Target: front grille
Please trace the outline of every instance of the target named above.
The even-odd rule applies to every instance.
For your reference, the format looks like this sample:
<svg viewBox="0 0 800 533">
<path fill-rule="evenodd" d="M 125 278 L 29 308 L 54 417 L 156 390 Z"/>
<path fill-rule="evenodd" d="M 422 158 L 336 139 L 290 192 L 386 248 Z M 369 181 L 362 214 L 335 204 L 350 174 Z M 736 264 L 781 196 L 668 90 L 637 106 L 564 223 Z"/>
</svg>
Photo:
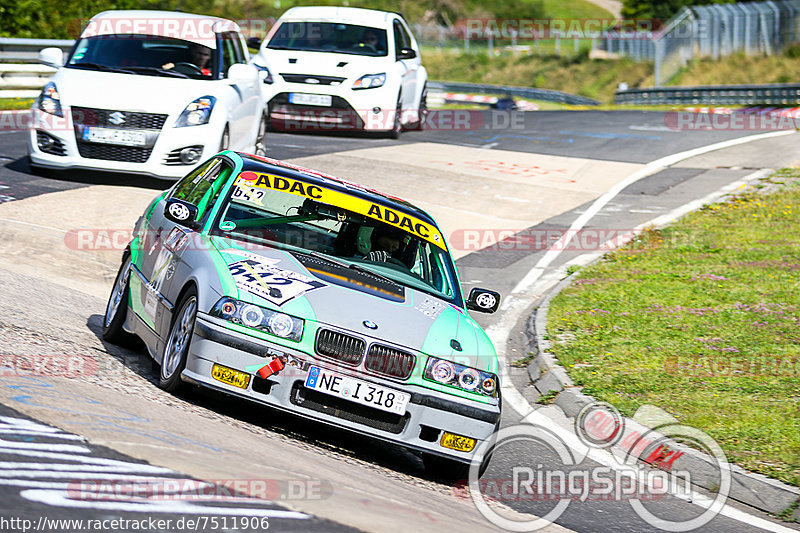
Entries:
<svg viewBox="0 0 800 533">
<path fill-rule="evenodd" d="M 39 131 L 37 130 L 36 134 L 38 147 L 42 152 L 53 155 L 62 156 L 66 156 L 66 151 L 65 146 L 61 140 L 45 132 Z"/>
<path fill-rule="evenodd" d="M 143 163 L 147 161 L 152 151 L 152 147 L 136 147 L 94 143 L 90 143 L 78 141 L 77 145 L 80 156 L 86 158 L 126 162 Z"/>
<path fill-rule="evenodd" d="M 348 130 L 364 128 L 364 122 L 356 111 L 343 97 L 333 96 L 331 106 L 323 106 L 292 104 L 288 102 L 289 93 L 279 93 L 269 103 L 270 124 L 273 128 L 293 130 L 318 129 L 328 130 L 341 128 Z"/>
<path fill-rule="evenodd" d="M 280 75 L 286 82 L 295 83 L 321 85 L 339 85 L 346 79 L 341 77 L 327 76 L 312 74 L 297 74 L 281 73 Z M 310 80 L 317 80 L 315 81 L 308 81 Z"/>
<path fill-rule="evenodd" d="M 354 402 L 305 388 L 301 382 L 296 382 L 291 391 L 290 400 L 293 404 L 315 411 L 391 433 L 398 434 L 403 431 L 410 417 L 408 413 L 401 415 L 390 413 L 370 407 L 358 404 Z"/>
<path fill-rule="evenodd" d="M 376 344 L 370 346 L 365 365 L 366 368 L 374 372 L 398 378 L 404 379 L 408 378 L 413 370 L 415 362 L 415 357 L 413 354 L 393 348 Z"/>
<path fill-rule="evenodd" d="M 363 355 L 366 345 L 365 341 L 356 337 L 325 329 L 320 329 L 317 335 L 315 349 L 318 354 L 338 360 L 345 363 L 354 365 L 359 363 Z"/>
<path fill-rule="evenodd" d="M 167 114 L 160 114 L 120 111 L 124 117 L 124 121 L 117 125 L 109 120 L 109 116 L 118 111 L 110 110 L 80 107 L 72 107 L 72 113 L 73 123 L 79 125 L 110 128 L 117 129 L 140 129 L 161 130 L 167 118 Z"/>
</svg>

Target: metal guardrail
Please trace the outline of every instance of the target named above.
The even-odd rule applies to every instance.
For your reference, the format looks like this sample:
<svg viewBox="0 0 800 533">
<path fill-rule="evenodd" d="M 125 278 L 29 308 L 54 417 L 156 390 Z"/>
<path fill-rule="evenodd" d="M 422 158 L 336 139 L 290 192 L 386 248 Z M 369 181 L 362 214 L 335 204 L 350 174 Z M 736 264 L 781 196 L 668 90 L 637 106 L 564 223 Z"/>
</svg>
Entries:
<svg viewBox="0 0 800 533">
<path fill-rule="evenodd" d="M 615 104 L 662 105 L 698 104 L 703 105 L 800 105 L 800 84 L 736 85 L 727 85 L 682 87 L 629 89 L 615 92 Z"/>
<path fill-rule="evenodd" d="M 32 39 L 0 38 L 0 98 L 36 98 L 56 69 L 38 63 L 39 51 L 44 48 L 51 47 L 61 48 L 66 54 L 74 44 L 74 40 Z"/>
<path fill-rule="evenodd" d="M 429 89 L 439 90 L 449 92 L 457 92 L 517 96 L 523 98 L 561 103 L 572 105 L 586 105 L 593 106 L 600 105 L 599 101 L 589 98 L 559 91 L 535 88 L 466 83 L 439 81 L 428 81 Z"/>
</svg>

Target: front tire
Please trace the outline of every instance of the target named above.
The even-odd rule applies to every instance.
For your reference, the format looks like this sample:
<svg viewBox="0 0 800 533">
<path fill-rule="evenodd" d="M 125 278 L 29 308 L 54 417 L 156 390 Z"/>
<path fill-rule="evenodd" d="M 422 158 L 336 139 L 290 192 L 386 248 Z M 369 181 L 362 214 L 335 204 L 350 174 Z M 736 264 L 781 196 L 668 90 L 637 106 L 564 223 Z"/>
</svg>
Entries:
<svg viewBox="0 0 800 533">
<path fill-rule="evenodd" d="M 230 144 L 230 137 L 229 128 L 226 124 L 221 138 L 219 151 L 221 152 L 227 150 Z"/>
<path fill-rule="evenodd" d="M 194 328 L 198 302 L 196 289 L 192 286 L 184 295 L 176 309 L 179 310 L 173 316 L 168 339 L 165 345 L 159 373 L 159 387 L 168 392 L 177 392 L 182 386 L 181 374 L 185 367 Z"/>
<path fill-rule="evenodd" d="M 418 120 L 408 127 L 407 130 L 422 131 L 424 128 L 428 117 L 429 111 L 427 105 L 427 96 L 428 88 L 427 90 L 427 84 L 423 86 L 418 107 Z"/>
<path fill-rule="evenodd" d="M 129 284 L 131 268 L 132 268 L 130 254 L 127 250 L 123 256 L 122 263 L 115 279 L 107 305 L 103 323 L 102 334 L 103 339 L 117 345 L 126 345 L 131 343 L 133 339 L 133 335 L 125 331 L 123 327 L 127 317 L 128 304 L 129 298 Z"/>
<path fill-rule="evenodd" d="M 397 101 L 393 125 L 392 129 L 388 132 L 388 137 L 392 139 L 399 139 L 400 135 L 402 131 L 402 124 L 401 120 L 402 116 L 402 94 L 400 94 Z"/>
</svg>

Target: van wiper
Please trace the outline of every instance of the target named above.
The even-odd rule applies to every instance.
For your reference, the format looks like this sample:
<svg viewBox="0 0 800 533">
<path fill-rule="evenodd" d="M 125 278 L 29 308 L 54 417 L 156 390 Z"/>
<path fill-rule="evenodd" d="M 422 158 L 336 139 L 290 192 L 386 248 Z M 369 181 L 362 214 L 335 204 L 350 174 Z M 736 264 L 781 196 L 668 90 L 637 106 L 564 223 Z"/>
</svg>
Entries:
<svg viewBox="0 0 800 533">
<path fill-rule="evenodd" d="M 95 63 L 85 62 L 79 63 L 72 63 L 68 65 L 69 67 L 89 69 L 109 72 L 129 74 L 135 73 L 133 71 L 124 69 Z"/>
<path fill-rule="evenodd" d="M 128 67 L 131 71 L 138 72 L 145 72 L 152 73 L 169 77 L 174 77 L 188 79 L 191 77 L 183 73 L 171 70 L 168 70 L 155 67 L 135 66 L 137 67 Z"/>
</svg>

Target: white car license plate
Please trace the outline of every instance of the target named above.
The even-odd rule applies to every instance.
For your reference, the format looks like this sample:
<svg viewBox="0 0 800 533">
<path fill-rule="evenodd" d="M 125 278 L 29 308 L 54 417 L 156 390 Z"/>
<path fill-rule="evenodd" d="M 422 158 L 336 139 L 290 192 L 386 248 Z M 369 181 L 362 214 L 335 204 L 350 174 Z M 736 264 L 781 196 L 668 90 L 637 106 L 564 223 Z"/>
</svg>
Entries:
<svg viewBox="0 0 800 533">
<path fill-rule="evenodd" d="M 357 403 L 400 415 L 404 414 L 410 398 L 410 394 L 387 388 L 312 366 L 304 383 L 307 388 L 352 401 Z"/>
<path fill-rule="evenodd" d="M 83 131 L 83 140 L 97 143 L 114 144 L 132 146 L 144 146 L 146 143 L 146 132 L 92 127 L 85 127 Z"/>
<path fill-rule="evenodd" d="M 328 107 L 332 105 L 332 95 L 324 95 L 300 93 L 289 93 L 289 102 L 293 104 L 309 105 L 324 106 Z"/>
</svg>

